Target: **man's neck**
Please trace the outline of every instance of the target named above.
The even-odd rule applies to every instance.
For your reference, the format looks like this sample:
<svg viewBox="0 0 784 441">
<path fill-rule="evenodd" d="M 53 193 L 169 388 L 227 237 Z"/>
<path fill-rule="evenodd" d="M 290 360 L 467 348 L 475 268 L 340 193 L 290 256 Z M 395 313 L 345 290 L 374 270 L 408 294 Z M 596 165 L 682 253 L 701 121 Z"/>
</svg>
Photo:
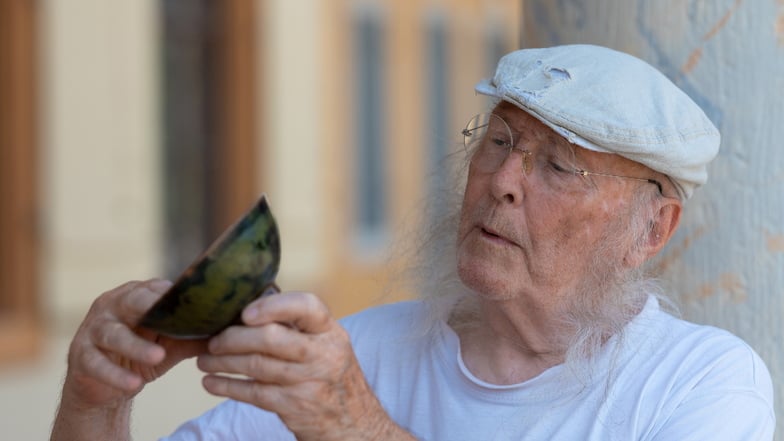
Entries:
<svg viewBox="0 0 784 441">
<path fill-rule="evenodd" d="M 481 306 L 478 324 L 456 329 L 460 342 L 463 361 L 471 373 L 483 381 L 494 384 L 513 384 L 520 383 L 535 377 L 551 367 L 563 363 L 570 335 L 569 331 L 565 329 L 559 313 L 529 306 L 523 307 L 511 301 L 497 302 L 484 301 Z"/>
</svg>

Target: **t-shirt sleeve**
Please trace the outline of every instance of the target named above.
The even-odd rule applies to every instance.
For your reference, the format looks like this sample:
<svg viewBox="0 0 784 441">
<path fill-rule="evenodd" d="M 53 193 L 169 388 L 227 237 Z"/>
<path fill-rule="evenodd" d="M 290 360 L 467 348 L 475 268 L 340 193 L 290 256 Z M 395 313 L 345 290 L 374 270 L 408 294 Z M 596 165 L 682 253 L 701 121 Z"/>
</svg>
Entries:
<svg viewBox="0 0 784 441">
<path fill-rule="evenodd" d="M 732 391 L 727 393 L 700 396 L 683 403 L 672 416 L 666 426 L 651 440 L 660 441 L 670 440 L 691 441 L 771 441 L 776 421 L 770 405 L 758 395 L 747 391 Z"/>
<path fill-rule="evenodd" d="M 200 416 L 184 423 L 169 436 L 159 439 L 163 441 L 236 441 L 254 439 L 269 441 L 296 441 L 294 435 L 289 431 L 276 414 L 268 412 L 248 404 L 231 400 L 227 400 Z"/>
<path fill-rule="evenodd" d="M 745 346 L 731 350 L 723 360 L 713 366 L 676 407 L 650 439 L 657 441 L 673 440 L 688 441 L 772 441 L 775 427 L 775 416 L 773 404 L 772 382 L 768 371 L 761 359 L 749 348 Z"/>
</svg>

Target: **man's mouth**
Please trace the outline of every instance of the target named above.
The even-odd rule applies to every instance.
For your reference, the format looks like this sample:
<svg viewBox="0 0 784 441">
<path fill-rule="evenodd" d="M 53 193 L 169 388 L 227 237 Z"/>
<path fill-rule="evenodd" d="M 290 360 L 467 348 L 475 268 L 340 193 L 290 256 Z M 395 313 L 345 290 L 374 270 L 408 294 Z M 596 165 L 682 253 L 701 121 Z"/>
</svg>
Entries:
<svg viewBox="0 0 784 441">
<path fill-rule="evenodd" d="M 485 227 L 480 227 L 482 237 L 494 243 L 509 245 L 516 245 L 516 244 L 498 232 L 489 228 Z"/>
<path fill-rule="evenodd" d="M 489 236 L 494 237 L 500 238 L 500 236 L 496 233 L 486 228 L 481 228 L 482 233 Z"/>
</svg>

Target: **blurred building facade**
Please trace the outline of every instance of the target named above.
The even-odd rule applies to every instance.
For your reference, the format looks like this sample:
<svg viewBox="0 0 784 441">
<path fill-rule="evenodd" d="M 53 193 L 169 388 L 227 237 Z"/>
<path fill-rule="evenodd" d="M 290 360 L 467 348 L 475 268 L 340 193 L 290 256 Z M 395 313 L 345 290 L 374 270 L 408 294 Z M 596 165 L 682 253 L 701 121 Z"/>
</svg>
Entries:
<svg viewBox="0 0 784 441">
<path fill-rule="evenodd" d="M 43 439 L 53 414 L 65 362 L 66 344 L 95 296 L 127 280 L 174 276 L 263 192 L 268 194 L 282 233 L 283 253 L 279 283 L 283 288 L 317 291 L 339 317 L 372 304 L 411 296 L 410 292 L 381 293 L 392 266 L 388 251 L 402 242 L 401 228 L 422 222 L 419 211 L 432 183 L 446 179 L 440 158 L 461 148 L 460 128 L 471 115 L 487 109 L 488 101 L 473 94 L 474 82 L 490 74 L 497 57 L 520 44 L 520 1 L 379 1 L 130 0 L 108 3 L 95 0 L 55 1 L 0 0 L 0 121 L 2 149 L 0 195 L 5 202 L 1 212 L 0 328 L 0 422 L 13 439 Z M 140 440 L 159 435 L 216 401 L 199 389 L 197 372 L 191 366 L 149 388 L 140 398 L 134 432 Z M 173 406 L 172 396 L 188 396 L 187 404 Z"/>
</svg>

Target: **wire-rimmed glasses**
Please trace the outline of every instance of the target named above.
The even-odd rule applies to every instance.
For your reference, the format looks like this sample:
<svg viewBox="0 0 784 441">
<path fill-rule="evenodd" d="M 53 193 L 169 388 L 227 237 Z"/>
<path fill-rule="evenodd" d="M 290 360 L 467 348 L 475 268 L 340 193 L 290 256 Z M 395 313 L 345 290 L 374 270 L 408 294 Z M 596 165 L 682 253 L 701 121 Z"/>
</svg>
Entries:
<svg viewBox="0 0 784 441">
<path fill-rule="evenodd" d="M 663 187 L 659 180 L 588 171 L 575 165 L 574 152 L 573 148 L 562 143 L 556 143 L 552 145 L 545 151 L 539 151 L 535 154 L 529 150 L 516 147 L 512 130 L 503 118 L 493 113 L 483 113 L 474 116 L 462 131 L 466 151 L 475 167 L 486 173 L 493 173 L 497 171 L 514 149 L 521 154 L 521 166 L 523 173 L 527 176 L 531 174 L 534 168 L 545 175 L 552 182 L 563 183 L 563 180 L 578 177 L 597 176 L 630 179 L 650 183 L 657 186 L 659 193 L 663 195 Z"/>
</svg>

